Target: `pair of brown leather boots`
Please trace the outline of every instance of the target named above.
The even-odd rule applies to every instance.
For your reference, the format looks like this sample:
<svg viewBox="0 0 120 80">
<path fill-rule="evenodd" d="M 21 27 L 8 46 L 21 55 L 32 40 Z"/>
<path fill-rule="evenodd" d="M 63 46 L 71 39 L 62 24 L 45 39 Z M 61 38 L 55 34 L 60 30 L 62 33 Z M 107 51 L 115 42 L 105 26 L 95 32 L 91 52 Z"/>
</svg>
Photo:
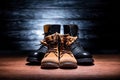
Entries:
<svg viewBox="0 0 120 80">
<path fill-rule="evenodd" d="M 48 47 L 48 51 L 47 52 L 44 56 L 44 57 L 41 62 L 41 68 L 77 68 L 77 62 L 74 56 L 70 50 L 70 46 L 77 38 L 78 37 L 69 36 L 71 35 L 67 34 L 62 35 L 56 32 L 57 33 L 55 33 L 51 35 L 46 36 L 41 42 L 41 44 L 42 44 Z"/>
</svg>

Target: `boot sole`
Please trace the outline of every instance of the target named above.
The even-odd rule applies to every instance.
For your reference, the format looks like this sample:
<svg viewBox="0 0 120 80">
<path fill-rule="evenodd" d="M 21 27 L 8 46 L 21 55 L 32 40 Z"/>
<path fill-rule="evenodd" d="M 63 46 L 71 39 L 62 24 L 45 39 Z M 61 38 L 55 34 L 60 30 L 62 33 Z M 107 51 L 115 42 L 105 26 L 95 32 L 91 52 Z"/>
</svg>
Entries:
<svg viewBox="0 0 120 80">
<path fill-rule="evenodd" d="M 32 63 L 40 63 L 40 61 L 38 61 L 38 59 L 34 57 L 28 57 L 26 61 Z"/>
<path fill-rule="evenodd" d="M 50 62 L 44 62 L 46 63 L 41 63 L 41 68 L 44 69 L 55 69 L 59 67 L 60 66 L 56 63 Z"/>
<path fill-rule="evenodd" d="M 80 65 L 93 65 L 94 63 L 94 59 L 92 58 L 78 58 L 80 59 L 75 59 L 77 60 L 77 64 Z"/>
<path fill-rule="evenodd" d="M 62 62 L 64 63 L 60 63 L 60 68 L 63 69 L 73 69 L 77 68 L 77 64 L 72 62 Z"/>
</svg>

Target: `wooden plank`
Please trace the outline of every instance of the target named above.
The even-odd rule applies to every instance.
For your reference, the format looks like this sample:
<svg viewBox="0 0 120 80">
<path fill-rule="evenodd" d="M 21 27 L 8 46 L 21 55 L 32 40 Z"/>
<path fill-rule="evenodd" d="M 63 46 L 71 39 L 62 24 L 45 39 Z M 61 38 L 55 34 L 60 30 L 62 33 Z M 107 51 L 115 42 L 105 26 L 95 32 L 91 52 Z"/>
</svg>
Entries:
<svg viewBox="0 0 120 80">
<path fill-rule="evenodd" d="M 108 3 L 108 1 L 106 0 L 33 0 L 35 1 L 31 0 L 23 0 L 25 1 L 18 0 L 14 0 L 10 1 L 8 0 L 4 0 L 6 1 L 1 1 L 0 3 L 5 5 L 1 5 L 5 8 L 35 8 L 48 7 L 65 7 L 63 8 L 68 7 L 73 7 L 88 8 L 101 8 L 105 7 Z M 17 7 L 16 6 L 17 4 Z"/>
<path fill-rule="evenodd" d="M 1 21 L 1 25 L 2 24 L 1 26 L 3 27 L 4 30 L 2 31 L 7 30 L 39 30 L 46 24 L 60 24 L 62 26 L 66 24 L 74 24 L 78 25 L 79 29 L 91 29 L 98 28 L 100 25 L 102 29 L 103 25 L 104 27 L 103 22 L 104 21 L 99 21 L 85 20 L 74 20 L 70 19 L 72 20 L 62 19 L 25 19 L 21 20 L 11 19 L 7 19 L 9 20 Z"/>
<path fill-rule="evenodd" d="M 14 46 L 19 45 L 20 46 L 19 50 L 38 50 L 40 46 L 40 41 L 38 40 L 34 41 L 23 41 L 13 42 Z"/>
<path fill-rule="evenodd" d="M 9 10 L 5 10 L 1 11 L 3 12 L 3 16 L 2 14 L 1 18 L 6 19 L 45 19 L 43 18 L 48 19 L 57 19 L 55 18 L 59 19 L 63 18 L 62 19 L 66 18 L 64 19 L 71 19 L 69 18 L 76 19 L 96 19 L 103 18 L 106 16 L 104 15 L 106 11 L 102 9 L 86 9 L 70 8 L 71 9 L 67 8 L 60 8 L 62 9 L 57 8 L 53 9 L 55 8 L 45 8 L 47 9 L 42 8 L 40 9 L 23 9 Z"/>
</svg>

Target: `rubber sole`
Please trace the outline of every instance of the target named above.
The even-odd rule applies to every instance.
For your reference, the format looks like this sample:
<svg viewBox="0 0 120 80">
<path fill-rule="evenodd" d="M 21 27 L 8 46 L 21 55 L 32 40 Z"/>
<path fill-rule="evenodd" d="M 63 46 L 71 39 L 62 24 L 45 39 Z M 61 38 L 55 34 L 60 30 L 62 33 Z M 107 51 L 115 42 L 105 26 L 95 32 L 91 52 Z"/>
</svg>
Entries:
<svg viewBox="0 0 120 80">
<path fill-rule="evenodd" d="M 44 69 L 55 69 L 59 67 L 60 66 L 56 63 L 50 62 L 43 62 L 45 63 L 41 63 L 41 68 Z"/>
<path fill-rule="evenodd" d="M 94 59 L 92 58 L 78 58 L 80 59 L 75 59 L 77 60 L 77 64 L 80 65 L 93 65 L 94 63 Z"/>
<path fill-rule="evenodd" d="M 63 69 L 73 69 L 77 68 L 77 64 L 72 62 L 62 62 L 64 63 L 60 63 L 60 68 Z"/>
<path fill-rule="evenodd" d="M 26 61 L 32 63 L 40 63 L 40 61 L 38 61 L 38 58 L 32 57 L 28 57 Z"/>
</svg>

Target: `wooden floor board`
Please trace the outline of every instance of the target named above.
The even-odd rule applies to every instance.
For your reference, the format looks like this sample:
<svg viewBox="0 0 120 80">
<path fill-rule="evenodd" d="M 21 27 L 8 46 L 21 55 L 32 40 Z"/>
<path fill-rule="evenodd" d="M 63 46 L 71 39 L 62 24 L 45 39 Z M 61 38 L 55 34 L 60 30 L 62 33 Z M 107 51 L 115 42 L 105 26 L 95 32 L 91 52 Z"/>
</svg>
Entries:
<svg viewBox="0 0 120 80">
<path fill-rule="evenodd" d="M 95 54 L 94 56 L 93 54 L 94 60 L 95 60 L 94 65 L 88 66 L 82 65 L 78 65 L 78 68 L 76 69 L 59 69 L 61 68 L 55 69 L 41 69 L 40 65 L 27 65 L 26 58 L 28 56 L 0 56 L 0 80 L 81 80 L 79 79 L 86 80 L 99 80 L 97 79 L 106 80 L 112 80 L 120 78 L 120 54 L 109 54 L 111 55 L 105 54 Z"/>
</svg>

